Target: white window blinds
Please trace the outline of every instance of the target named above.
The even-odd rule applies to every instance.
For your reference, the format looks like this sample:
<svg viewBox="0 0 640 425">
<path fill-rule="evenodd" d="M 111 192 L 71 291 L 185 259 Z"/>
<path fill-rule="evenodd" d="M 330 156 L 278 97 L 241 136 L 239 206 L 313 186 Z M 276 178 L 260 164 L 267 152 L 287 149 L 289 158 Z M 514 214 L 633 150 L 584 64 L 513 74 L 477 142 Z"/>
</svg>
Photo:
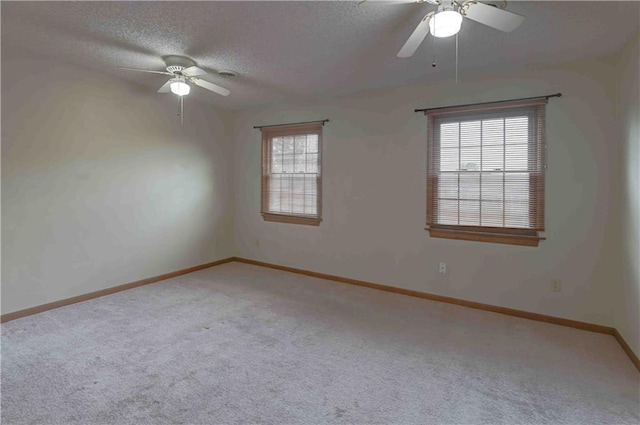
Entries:
<svg viewBox="0 0 640 425">
<path fill-rule="evenodd" d="M 262 129 L 263 143 L 262 172 L 262 214 L 265 220 L 291 222 L 302 224 L 319 224 L 321 207 L 321 161 L 322 123 L 309 124 L 295 126 L 271 127 Z"/>
<path fill-rule="evenodd" d="M 516 235 L 537 236 L 537 232 L 544 230 L 545 112 L 546 98 L 532 100 L 507 102 L 427 111 L 428 121 L 427 226 L 432 229 L 467 231 L 478 234 L 490 232 L 506 235 L 511 229 Z"/>
</svg>

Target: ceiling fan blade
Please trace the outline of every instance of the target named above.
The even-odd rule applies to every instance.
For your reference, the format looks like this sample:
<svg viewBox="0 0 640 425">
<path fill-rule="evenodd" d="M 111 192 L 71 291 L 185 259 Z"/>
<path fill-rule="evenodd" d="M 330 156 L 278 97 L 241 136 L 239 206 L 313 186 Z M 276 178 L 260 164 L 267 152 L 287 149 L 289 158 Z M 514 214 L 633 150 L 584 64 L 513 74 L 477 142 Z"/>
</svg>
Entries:
<svg viewBox="0 0 640 425">
<path fill-rule="evenodd" d="M 166 93 L 170 92 L 170 86 L 174 79 L 169 79 L 163 86 L 162 85 L 158 91 L 158 93 Z"/>
<path fill-rule="evenodd" d="M 182 74 L 186 75 L 187 76 L 195 76 L 204 75 L 208 73 L 204 70 L 196 66 L 192 66 L 182 70 Z"/>
<path fill-rule="evenodd" d="M 174 75 L 170 73 L 165 71 L 158 71 L 139 69 L 135 68 L 123 67 L 118 67 L 118 68 L 126 70 L 136 71 L 140 72 L 153 73 L 167 75 Z"/>
<path fill-rule="evenodd" d="M 192 81 L 197 85 L 201 87 L 214 92 L 223 96 L 227 96 L 231 93 L 230 92 L 229 90 L 220 86 L 205 80 L 198 78 L 192 78 Z"/>
<path fill-rule="evenodd" d="M 429 27 L 428 23 L 430 18 L 434 12 L 431 12 L 425 15 L 409 38 L 398 53 L 396 57 L 402 58 L 411 57 L 429 33 Z"/>
<path fill-rule="evenodd" d="M 525 18 L 523 16 L 496 7 L 481 3 L 471 3 L 467 6 L 463 7 L 463 15 L 472 20 L 504 32 L 511 32 L 521 25 Z"/>
</svg>

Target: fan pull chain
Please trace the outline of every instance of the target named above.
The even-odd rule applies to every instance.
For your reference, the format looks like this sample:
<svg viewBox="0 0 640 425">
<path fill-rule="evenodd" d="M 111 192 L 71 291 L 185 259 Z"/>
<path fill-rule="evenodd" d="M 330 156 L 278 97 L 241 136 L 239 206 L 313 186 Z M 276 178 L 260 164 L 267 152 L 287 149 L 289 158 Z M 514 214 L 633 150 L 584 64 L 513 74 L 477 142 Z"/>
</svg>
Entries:
<svg viewBox="0 0 640 425">
<path fill-rule="evenodd" d="M 432 67 L 435 68 L 436 66 L 436 42 L 435 37 L 432 36 L 433 41 L 432 58 Z"/>
<path fill-rule="evenodd" d="M 456 50 L 455 54 L 456 54 L 455 73 L 455 81 L 457 85 L 458 83 L 458 33 L 456 33 L 456 40 L 455 38 L 456 44 Z"/>
<path fill-rule="evenodd" d="M 184 110 L 183 105 L 183 96 L 179 96 L 180 98 L 180 120 L 181 126 L 183 123 L 183 115 Z"/>
</svg>

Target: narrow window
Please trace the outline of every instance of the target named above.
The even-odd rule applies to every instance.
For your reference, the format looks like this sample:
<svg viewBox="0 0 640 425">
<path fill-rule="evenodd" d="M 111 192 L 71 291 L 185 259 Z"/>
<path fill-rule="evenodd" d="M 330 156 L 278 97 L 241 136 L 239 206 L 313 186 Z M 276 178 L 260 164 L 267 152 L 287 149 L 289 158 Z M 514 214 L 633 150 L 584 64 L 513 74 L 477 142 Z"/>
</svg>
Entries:
<svg viewBox="0 0 640 425">
<path fill-rule="evenodd" d="M 270 221 L 318 226 L 321 221 L 321 201 L 322 197 L 321 180 L 322 123 L 262 128 L 262 215 L 265 221 Z"/>
<path fill-rule="evenodd" d="M 427 112 L 428 120 L 427 225 L 432 237 L 448 238 L 532 246 L 537 246 L 540 239 L 539 232 L 544 231 L 545 98 L 535 101 L 503 103 L 455 108 L 444 108 Z"/>
</svg>

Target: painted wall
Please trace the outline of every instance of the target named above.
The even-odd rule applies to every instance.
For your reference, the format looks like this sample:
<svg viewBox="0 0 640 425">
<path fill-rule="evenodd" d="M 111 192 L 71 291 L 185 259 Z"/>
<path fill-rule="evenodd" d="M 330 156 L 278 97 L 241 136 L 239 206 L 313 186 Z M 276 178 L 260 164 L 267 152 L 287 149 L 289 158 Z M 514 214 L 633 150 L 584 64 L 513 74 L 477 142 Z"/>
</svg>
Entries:
<svg viewBox="0 0 640 425">
<path fill-rule="evenodd" d="M 2 312 L 7 313 L 234 255 L 422 291 L 618 327 L 633 347 L 638 348 L 638 159 L 638 100 L 628 88 L 637 86 L 637 45 L 626 48 L 622 89 L 617 97 L 617 62 L 606 59 L 483 79 L 462 78 L 461 83 L 425 84 L 295 104 L 262 107 L 236 113 L 217 111 L 203 104 L 188 110 L 184 127 L 177 124 L 175 103 L 144 88 L 6 48 L 2 52 Z M 429 238 L 424 230 L 426 121 L 412 109 L 544 94 L 559 91 L 564 95 L 548 105 L 547 240 L 533 248 Z M 331 118 L 324 130 L 324 220 L 319 228 L 261 221 L 260 211 L 260 134 L 252 125 L 311 120 Z M 622 151 L 612 135 L 620 135 L 617 118 L 625 124 Z M 551 279 L 561 279 L 563 288 L 561 293 L 550 292 Z M 620 276 L 621 260 L 625 283 L 620 291 L 611 290 Z M 437 271 L 439 261 L 448 262 L 448 274 L 440 275 Z M 615 111 L 620 101 L 626 114 L 616 117 Z M 622 237 L 619 222 L 633 230 Z M 625 182 L 622 196 L 618 187 L 622 175 Z"/>
<path fill-rule="evenodd" d="M 235 125 L 235 243 L 239 256 L 273 263 L 453 297 L 612 326 L 612 284 L 618 277 L 616 270 L 618 250 L 609 249 L 616 242 L 615 227 L 619 211 L 615 195 L 618 172 L 618 144 L 612 135 L 617 134 L 614 122 L 615 66 L 608 59 L 472 80 L 473 69 L 461 69 L 461 83 L 439 83 L 380 90 L 362 94 L 302 103 L 256 108 L 238 113 Z M 535 248 L 429 238 L 425 229 L 426 119 L 413 109 L 540 95 L 562 91 L 563 97 L 551 100 L 548 106 L 547 232 L 545 241 Z M 324 173 L 323 221 L 319 227 L 264 222 L 260 215 L 260 135 L 253 125 L 303 121 L 330 118 L 324 129 L 323 169 Z M 550 292 L 551 280 L 561 279 L 562 292 Z M 448 263 L 448 274 L 438 274 L 438 262 Z"/>
<path fill-rule="evenodd" d="M 636 354 L 640 356 L 640 87 L 639 83 L 640 75 L 640 37 L 635 37 L 622 52 L 620 64 L 619 93 L 619 119 L 621 134 L 621 152 L 619 165 L 621 182 L 621 218 L 620 222 L 622 238 L 621 273 L 621 291 L 614 307 L 614 321 L 616 327 Z"/>
<path fill-rule="evenodd" d="M 230 150 L 232 116 L 203 105 L 193 105 L 187 109 L 184 127 L 177 120 L 178 105 L 173 97 L 159 95 L 150 90 L 40 57 L 30 56 L 2 44 L 2 312 L 6 313 L 225 258 L 233 253 Z"/>
</svg>

